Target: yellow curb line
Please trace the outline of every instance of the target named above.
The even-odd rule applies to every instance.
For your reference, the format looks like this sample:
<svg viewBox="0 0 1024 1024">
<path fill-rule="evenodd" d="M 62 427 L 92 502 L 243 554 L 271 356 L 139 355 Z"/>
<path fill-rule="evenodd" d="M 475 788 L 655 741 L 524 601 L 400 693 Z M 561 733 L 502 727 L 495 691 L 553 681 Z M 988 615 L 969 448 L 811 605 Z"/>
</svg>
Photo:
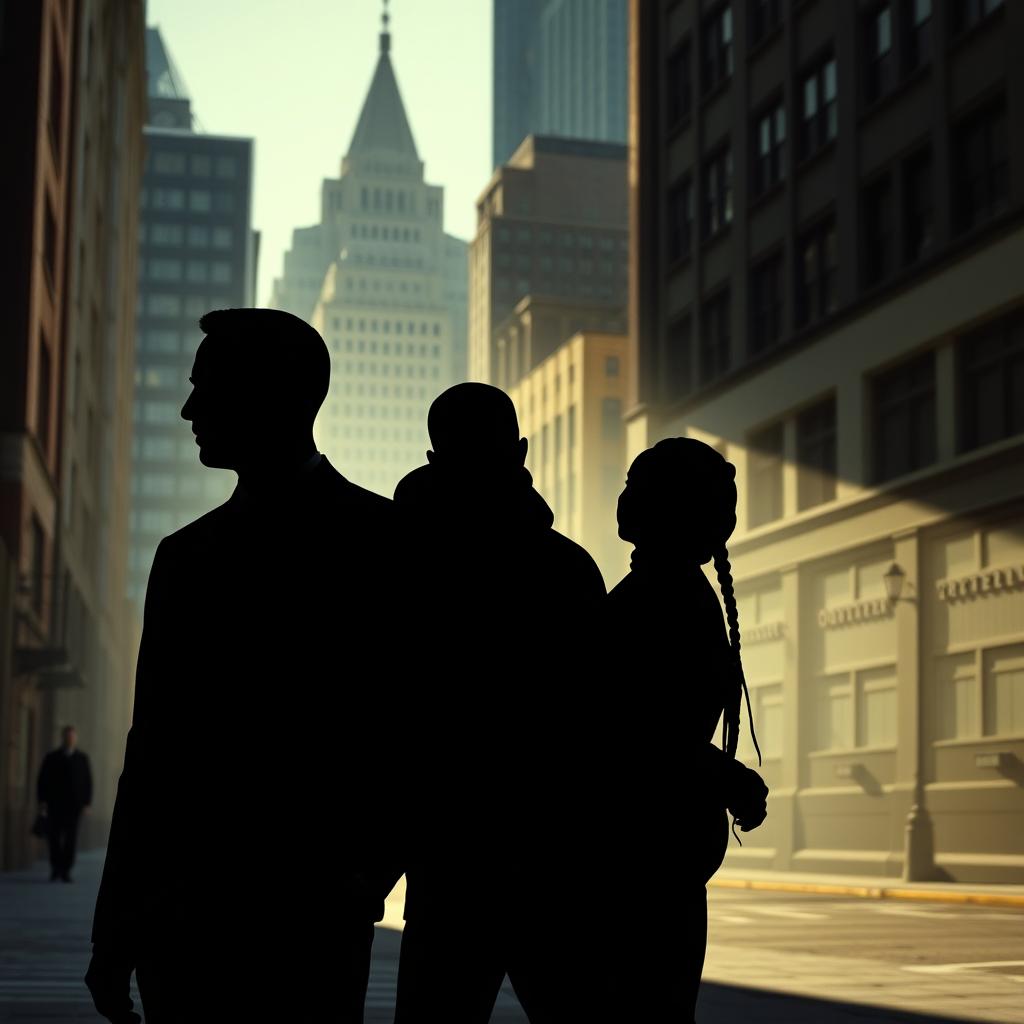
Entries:
<svg viewBox="0 0 1024 1024">
<path fill-rule="evenodd" d="M 785 892 L 824 895 L 841 895 L 880 899 L 898 899 L 968 905 L 1024 909 L 1024 895 L 997 894 L 932 890 L 905 889 L 894 887 L 845 885 L 829 883 L 804 883 L 781 881 L 747 880 L 725 878 L 711 880 L 710 885 L 721 888 Z"/>
</svg>

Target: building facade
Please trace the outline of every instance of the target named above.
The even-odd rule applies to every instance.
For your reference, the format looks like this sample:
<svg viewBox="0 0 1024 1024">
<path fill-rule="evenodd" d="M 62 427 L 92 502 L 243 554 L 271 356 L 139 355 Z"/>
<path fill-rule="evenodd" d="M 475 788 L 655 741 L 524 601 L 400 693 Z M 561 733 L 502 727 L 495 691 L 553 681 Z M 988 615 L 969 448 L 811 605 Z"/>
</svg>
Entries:
<svg viewBox="0 0 1024 1024">
<path fill-rule="evenodd" d="M 555 516 L 554 528 L 584 546 L 597 561 L 609 589 L 628 571 L 628 548 L 617 536 L 616 509 L 625 474 L 625 435 L 623 415 L 628 394 L 626 375 L 627 335 L 585 331 L 572 336 L 507 391 L 515 404 L 521 432 L 529 439 L 527 463 L 536 487 L 547 497 Z"/>
<path fill-rule="evenodd" d="M 466 378 L 466 244 L 444 232 L 444 188 L 426 182 L 391 61 L 391 35 L 384 24 L 377 64 L 339 177 L 323 182 L 320 224 L 294 231 L 292 248 L 285 256 L 283 276 L 275 281 L 272 304 L 307 320 L 323 335 L 332 355 L 332 387 L 315 426 L 316 443 L 356 482 L 390 496 L 399 479 L 422 462 L 427 449 L 426 416 L 430 402 L 447 387 Z"/>
<path fill-rule="evenodd" d="M 507 162 L 528 134 L 549 135 L 622 143 L 626 141 L 627 113 L 627 0 L 493 0 L 493 163 L 496 168 Z"/>
<path fill-rule="evenodd" d="M 507 163 L 496 171 L 477 202 L 477 232 L 471 244 L 469 259 L 469 372 L 472 379 L 511 387 L 572 335 L 584 329 L 618 333 L 625 328 L 627 265 L 627 203 L 625 147 L 615 144 L 530 135 Z M 524 317 L 515 311 L 528 298 L 524 311 L 529 314 L 537 344 L 527 348 L 520 329 Z M 566 307 L 582 311 L 565 317 Z"/>
<path fill-rule="evenodd" d="M 61 724 L 76 723 L 96 766 L 95 826 L 86 843 L 105 832 L 130 704 L 131 619 L 124 606 L 127 518 L 127 474 L 136 207 L 141 161 L 143 4 L 83 0 L 21 5 L 6 11 L 0 27 L 0 76 L 8 95 L 16 96 L 8 126 L 9 154 L 0 171 L 10 206 L 3 246 L 3 347 L 0 356 L 0 529 L 5 566 L 0 586 L 0 867 L 27 866 L 38 852 L 28 831 L 35 808 L 35 779 L 43 753 L 56 744 Z"/>
<path fill-rule="evenodd" d="M 1015 57 L 1024 41 L 1024 8 L 1008 3 L 805 3 L 631 4 L 631 388 L 626 443 L 630 456 L 664 436 L 690 435 L 716 446 L 737 466 L 738 524 L 728 547 L 737 586 L 745 665 L 770 788 L 769 819 L 728 859 L 752 867 L 980 881 L 1024 881 L 1021 848 L 1024 669 L 1024 290 L 1024 137 L 1010 128 L 1024 120 L 1024 73 Z"/>
<path fill-rule="evenodd" d="M 140 208 L 129 596 L 141 606 L 155 549 L 160 539 L 226 500 L 235 482 L 233 474 L 202 467 L 189 425 L 180 418 L 196 348 L 202 339 L 198 319 L 210 309 L 252 306 L 255 271 L 255 241 L 251 225 L 253 140 L 194 132 L 190 100 L 158 30 L 149 28 L 146 43 L 148 110 L 145 132 L 146 158 Z"/>
</svg>

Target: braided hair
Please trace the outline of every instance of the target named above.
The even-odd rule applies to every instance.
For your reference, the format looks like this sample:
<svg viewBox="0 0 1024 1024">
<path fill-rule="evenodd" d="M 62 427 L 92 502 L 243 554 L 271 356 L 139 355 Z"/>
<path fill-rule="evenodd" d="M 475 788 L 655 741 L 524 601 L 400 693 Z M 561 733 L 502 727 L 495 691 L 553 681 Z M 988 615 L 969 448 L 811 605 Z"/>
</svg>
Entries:
<svg viewBox="0 0 1024 1024">
<path fill-rule="evenodd" d="M 700 564 L 713 560 L 725 609 L 731 658 L 725 696 L 722 748 L 731 759 L 736 757 L 740 728 L 741 706 L 745 699 L 752 741 L 761 765 L 761 755 L 754 728 L 751 705 L 740 654 L 741 645 L 738 612 L 726 542 L 736 525 L 737 490 L 735 485 L 736 467 L 714 448 L 693 438 L 669 438 L 661 441 L 637 458 L 662 462 L 666 475 L 670 474 L 678 481 L 669 500 L 684 502 L 691 507 L 694 553 Z"/>
</svg>

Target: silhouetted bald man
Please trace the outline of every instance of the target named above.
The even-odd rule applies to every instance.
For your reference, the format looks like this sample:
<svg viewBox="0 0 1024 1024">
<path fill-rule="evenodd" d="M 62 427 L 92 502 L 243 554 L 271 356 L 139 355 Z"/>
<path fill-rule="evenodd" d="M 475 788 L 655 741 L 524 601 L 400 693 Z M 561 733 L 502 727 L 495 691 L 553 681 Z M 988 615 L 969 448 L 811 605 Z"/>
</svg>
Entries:
<svg viewBox="0 0 1024 1024">
<path fill-rule="evenodd" d="M 129 979 L 135 967 L 148 1023 L 226 1020 L 362 1020 L 373 922 L 393 881 L 385 823 L 374 819 L 389 785 L 384 768 L 370 761 L 370 742 L 379 735 L 381 626 L 391 622 L 392 503 L 347 481 L 317 452 L 311 435 L 314 418 L 329 388 L 329 352 L 315 329 L 282 310 L 238 309 L 207 313 L 182 416 L 191 422 L 203 465 L 236 470 L 239 482 L 229 501 L 159 543 L 148 586 L 134 710 L 94 922 L 94 956 L 87 979 L 99 1011 L 113 1021 L 132 1020 Z"/>
<path fill-rule="evenodd" d="M 572 867 L 572 844 L 562 841 L 579 785 L 572 756 L 575 706 L 588 682 L 579 677 L 580 626 L 597 616 L 606 591 L 598 567 L 584 549 L 552 528 L 553 516 L 524 467 L 529 442 L 520 436 L 514 406 L 506 393 L 488 385 L 467 382 L 446 390 L 430 407 L 428 464 L 410 473 L 396 488 L 395 505 L 421 556 L 419 571 L 425 627 L 419 656 L 432 683 L 419 694 L 420 751 L 411 751 L 410 794 L 406 912 L 395 1024 L 486 1024 L 506 972 L 532 1021 L 569 1020 L 572 1009 L 559 1005 L 557 938 L 547 918 Z"/>
</svg>

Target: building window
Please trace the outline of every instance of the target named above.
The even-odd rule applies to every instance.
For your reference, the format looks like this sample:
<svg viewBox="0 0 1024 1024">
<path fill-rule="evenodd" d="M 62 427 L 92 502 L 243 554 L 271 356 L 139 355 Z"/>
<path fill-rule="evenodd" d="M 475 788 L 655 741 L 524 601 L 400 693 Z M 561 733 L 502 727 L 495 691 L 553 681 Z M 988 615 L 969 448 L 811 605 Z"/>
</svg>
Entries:
<svg viewBox="0 0 1024 1024">
<path fill-rule="evenodd" d="M 837 435 L 835 398 L 830 398 L 798 414 L 796 422 L 797 464 L 798 483 L 797 490 L 797 503 L 799 511 L 833 500 L 836 493 L 836 467 Z"/>
<path fill-rule="evenodd" d="M 865 71 L 865 101 L 869 106 L 890 92 L 895 82 L 892 28 L 892 13 L 890 4 L 886 3 L 873 9 L 865 16 L 864 27 L 866 64 Z"/>
<path fill-rule="evenodd" d="M 153 154 L 153 171 L 157 174 L 182 175 L 186 173 L 186 158 L 184 153 L 168 151 L 159 151 Z"/>
<path fill-rule="evenodd" d="M 798 247 L 796 282 L 796 317 L 798 326 L 802 327 L 822 319 L 835 310 L 837 304 L 835 283 L 838 260 L 835 223 L 830 217 L 802 235 Z"/>
<path fill-rule="evenodd" d="M 997 10 L 1003 7 L 1003 0 L 953 0 L 953 13 L 952 20 L 954 33 L 961 33 L 972 27 Z"/>
<path fill-rule="evenodd" d="M 830 56 L 802 78 L 801 99 L 800 157 L 805 159 L 836 138 L 837 131 L 837 83 L 835 58 Z"/>
<path fill-rule="evenodd" d="M 43 262 L 51 292 L 55 291 L 57 282 L 57 225 L 48 193 L 45 200 L 44 215 L 43 246 Z"/>
<path fill-rule="evenodd" d="M 781 0 L 749 0 L 750 45 L 754 46 L 763 39 L 781 23 Z"/>
<path fill-rule="evenodd" d="M 701 312 L 701 335 L 699 369 L 701 384 L 706 383 L 720 376 L 728 371 L 730 364 L 730 313 L 729 292 L 727 288 L 717 296 L 705 302 Z"/>
<path fill-rule="evenodd" d="M 1011 644 L 978 652 L 973 651 L 938 657 L 936 665 L 937 702 L 939 709 L 939 739 L 971 739 L 983 736 L 1024 736 L 1024 644 Z M 979 668 L 982 684 L 979 688 Z"/>
<path fill-rule="evenodd" d="M 1024 432 L 1024 312 L 1018 311 L 959 339 L 957 343 L 958 378 L 961 390 L 961 424 L 960 451 L 971 450 Z"/>
<path fill-rule="evenodd" d="M 689 40 L 684 40 L 673 52 L 669 58 L 668 67 L 668 93 L 667 104 L 669 129 L 675 128 L 690 115 L 692 102 L 691 87 L 691 50 Z"/>
<path fill-rule="evenodd" d="M 150 280 L 170 282 L 180 281 L 182 277 L 182 264 L 180 260 L 168 259 L 151 259 L 148 263 L 149 275 Z"/>
<path fill-rule="evenodd" d="M 606 441 L 616 441 L 620 439 L 623 433 L 622 404 L 620 398 L 602 398 L 601 409 L 602 439 Z"/>
<path fill-rule="evenodd" d="M 178 211 L 185 209 L 185 194 L 182 189 L 174 188 L 154 188 L 152 192 L 152 207 L 156 209 Z"/>
<path fill-rule="evenodd" d="M 60 164 L 62 144 L 63 96 L 63 72 L 55 33 L 51 27 L 50 69 L 48 119 L 49 134 L 55 163 Z"/>
<path fill-rule="evenodd" d="M 52 364 L 49 344 L 45 336 L 40 335 L 38 350 L 36 420 L 36 434 L 45 458 L 48 458 L 50 443 Z"/>
<path fill-rule="evenodd" d="M 212 231 L 212 244 L 214 248 L 225 249 L 230 248 L 233 243 L 233 233 L 231 229 L 227 227 L 214 227 Z"/>
<path fill-rule="evenodd" d="M 618 356 L 607 356 L 605 362 L 605 373 L 607 377 L 618 377 L 620 370 L 620 361 Z"/>
<path fill-rule="evenodd" d="M 780 99 L 761 113 L 755 120 L 753 191 L 756 198 L 784 179 L 785 171 L 786 114 L 783 104 Z"/>
<path fill-rule="evenodd" d="M 669 399 L 677 399 L 689 394 L 693 389 L 692 345 L 691 340 L 691 320 L 688 316 L 671 323 L 668 329 L 666 358 L 667 364 L 666 382 L 669 392 Z"/>
<path fill-rule="evenodd" d="M 930 152 L 926 150 L 907 159 L 903 165 L 904 185 L 903 191 L 904 203 L 904 257 L 907 264 L 912 263 L 923 257 L 932 248 L 934 227 L 932 188 L 932 165 Z"/>
<path fill-rule="evenodd" d="M 703 43 L 702 86 L 704 93 L 708 92 L 729 78 L 733 71 L 733 39 L 731 6 L 725 5 L 704 19 L 703 24 Z"/>
<path fill-rule="evenodd" d="M 725 229 L 732 222 L 732 151 L 728 146 L 707 160 L 704 167 L 703 194 L 703 238 L 708 239 Z"/>
<path fill-rule="evenodd" d="M 669 194 L 668 254 L 670 263 L 688 257 L 691 251 L 694 210 L 694 201 L 692 181 L 688 178 L 673 187 Z"/>
<path fill-rule="evenodd" d="M 751 354 L 757 354 L 779 343 L 782 337 L 783 301 L 783 266 L 781 253 L 760 262 L 751 272 L 750 335 Z"/>
<path fill-rule="evenodd" d="M 750 436 L 748 448 L 748 477 L 747 502 L 749 527 L 753 528 L 781 518 L 783 513 L 783 424 L 779 422 Z"/>
<path fill-rule="evenodd" d="M 957 231 L 964 232 L 983 223 L 1006 209 L 1008 198 L 1009 164 L 1007 137 L 1007 124 L 1005 102 L 1000 100 L 959 127 L 955 134 L 954 157 L 954 218 Z"/>
<path fill-rule="evenodd" d="M 157 246 L 181 246 L 184 241 L 184 229 L 182 225 L 156 222 L 151 225 L 149 238 L 152 245 Z"/>
<path fill-rule="evenodd" d="M 237 176 L 238 168 L 238 162 L 234 156 L 221 156 L 216 159 L 215 168 L 216 177 L 224 179 L 233 179 Z"/>
<path fill-rule="evenodd" d="M 819 750 L 843 751 L 858 748 L 888 748 L 896 745 L 897 690 L 895 670 L 891 666 L 850 673 L 844 673 L 825 677 L 818 681 L 815 738 L 815 747 Z"/>
<path fill-rule="evenodd" d="M 34 514 L 31 519 L 31 548 L 29 568 L 29 583 L 31 604 L 38 616 L 43 613 L 45 574 L 45 554 L 46 542 L 44 528 Z"/>
<path fill-rule="evenodd" d="M 936 460 L 935 385 L 935 354 L 930 351 L 874 378 L 872 382 L 872 423 L 874 431 L 874 480 L 881 483 L 931 464 Z"/>
<path fill-rule="evenodd" d="M 887 279 L 893 268 L 894 215 L 892 189 L 888 173 L 864 189 L 864 240 L 862 278 L 867 288 Z"/>
<path fill-rule="evenodd" d="M 932 55 L 932 0 L 903 0 L 904 8 L 903 48 L 904 54 L 904 74 L 908 75 L 930 62 Z"/>
</svg>

